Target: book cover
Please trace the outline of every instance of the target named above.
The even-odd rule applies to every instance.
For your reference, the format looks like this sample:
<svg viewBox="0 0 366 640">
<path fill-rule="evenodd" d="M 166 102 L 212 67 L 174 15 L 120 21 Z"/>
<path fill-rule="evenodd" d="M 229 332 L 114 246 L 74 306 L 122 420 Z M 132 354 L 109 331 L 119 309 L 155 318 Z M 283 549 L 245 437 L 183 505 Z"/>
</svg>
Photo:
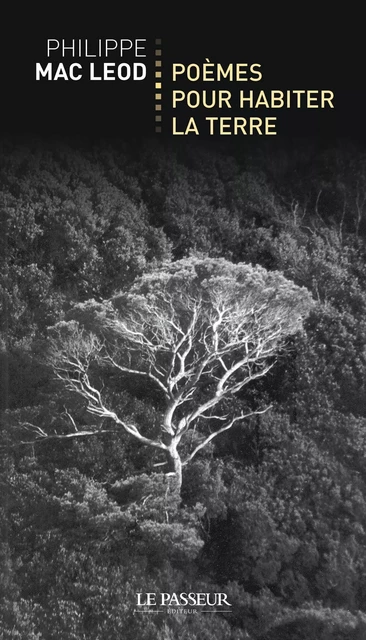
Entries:
<svg viewBox="0 0 366 640">
<path fill-rule="evenodd" d="M 213 30 L 142 28 L 138 22 L 65 28 L 55 20 L 20 30 L 9 28 L 0 42 L 2 83 L 0 153 L 1 243 L 1 619 L 2 637 L 29 640 L 171 640 L 275 640 L 305 638 L 363 639 L 366 633 L 365 582 L 366 473 L 365 464 L 366 281 L 365 260 L 366 208 L 366 90 L 356 32 L 348 45 L 333 32 L 274 30 L 269 39 L 248 23 L 240 38 L 224 27 Z"/>
</svg>

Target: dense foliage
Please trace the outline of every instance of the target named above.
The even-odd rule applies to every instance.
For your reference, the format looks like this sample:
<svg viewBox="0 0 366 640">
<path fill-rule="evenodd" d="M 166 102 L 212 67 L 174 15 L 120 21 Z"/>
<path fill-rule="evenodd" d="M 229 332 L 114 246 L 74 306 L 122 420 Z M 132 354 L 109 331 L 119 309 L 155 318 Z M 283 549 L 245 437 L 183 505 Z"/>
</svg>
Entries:
<svg viewBox="0 0 366 640">
<path fill-rule="evenodd" d="M 292 147 L 216 148 L 211 145 L 105 142 L 26 140 L 3 140 L 0 152 L 1 280 L 1 397 L 2 407 L 1 490 L 1 625 L 4 639 L 35 640 L 169 640 L 177 637 L 187 640 L 275 640 L 279 639 L 362 640 L 366 632 L 366 261 L 366 156 L 364 150 L 344 144 L 324 149 L 300 142 Z M 170 491 L 160 453 L 117 429 L 97 429 L 86 400 L 55 378 L 48 355 L 51 337 L 62 328 L 94 322 L 113 307 L 138 309 L 143 289 L 173 273 L 183 264 L 230 265 L 233 273 L 240 263 L 263 282 L 282 282 L 284 295 L 306 289 L 314 302 L 303 328 L 290 334 L 265 376 L 259 376 L 223 402 L 222 415 L 253 414 L 201 448 L 184 470 L 181 497 Z M 104 363 L 93 372 L 97 386 L 118 415 L 143 426 L 147 439 L 158 437 L 164 398 L 145 378 L 117 374 Z M 231 613 L 191 615 L 136 615 L 134 611 L 137 592 L 225 592 L 232 607 Z M 187 454 L 199 444 L 200 426 L 184 442 Z M 206 379 L 195 391 L 199 403 L 210 388 Z M 272 407 L 262 415 L 254 411 L 264 406 Z M 49 436 L 35 440 L 35 429 Z M 205 415 L 208 430 L 215 427 Z"/>
</svg>

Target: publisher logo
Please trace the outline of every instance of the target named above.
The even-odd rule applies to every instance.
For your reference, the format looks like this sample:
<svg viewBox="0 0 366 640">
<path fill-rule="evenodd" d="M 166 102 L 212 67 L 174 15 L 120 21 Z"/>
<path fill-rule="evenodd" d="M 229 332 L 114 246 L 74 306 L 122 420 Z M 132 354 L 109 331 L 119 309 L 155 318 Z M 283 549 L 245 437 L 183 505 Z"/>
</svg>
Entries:
<svg viewBox="0 0 366 640">
<path fill-rule="evenodd" d="M 144 613 L 161 613 L 176 614 L 178 613 L 187 614 L 225 612 L 230 612 L 232 606 L 228 601 L 227 594 L 221 592 L 209 593 L 205 592 L 175 593 L 159 592 L 161 593 L 149 592 L 138 592 L 136 595 L 136 607 L 135 612 Z"/>
</svg>

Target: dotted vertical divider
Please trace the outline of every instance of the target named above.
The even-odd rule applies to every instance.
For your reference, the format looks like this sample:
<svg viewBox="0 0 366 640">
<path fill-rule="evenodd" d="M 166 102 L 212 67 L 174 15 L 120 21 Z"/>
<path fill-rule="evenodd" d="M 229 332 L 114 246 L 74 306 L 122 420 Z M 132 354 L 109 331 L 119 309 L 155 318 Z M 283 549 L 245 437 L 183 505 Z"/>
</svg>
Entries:
<svg viewBox="0 0 366 640">
<path fill-rule="evenodd" d="M 155 41 L 155 133 L 162 133 L 162 47 L 161 49 L 162 42 L 161 38 L 156 38 Z"/>
</svg>

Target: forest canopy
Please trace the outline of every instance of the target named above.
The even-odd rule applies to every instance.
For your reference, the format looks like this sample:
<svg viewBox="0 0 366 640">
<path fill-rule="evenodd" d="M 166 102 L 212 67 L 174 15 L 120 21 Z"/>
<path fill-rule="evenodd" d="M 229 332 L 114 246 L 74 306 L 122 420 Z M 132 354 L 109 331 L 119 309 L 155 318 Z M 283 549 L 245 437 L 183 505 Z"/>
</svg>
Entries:
<svg viewBox="0 0 366 640">
<path fill-rule="evenodd" d="M 1 623 L 6 637 L 29 640 L 73 640 L 199 638 L 270 640 L 286 638 L 362 639 L 365 633 L 366 457 L 366 274 L 365 263 L 366 207 L 365 151 L 347 143 L 323 148 L 302 142 L 291 146 L 220 147 L 147 141 L 139 145 L 120 141 L 2 140 L 0 156 L 1 274 L 2 536 Z M 225 592 L 232 612 L 191 616 L 139 616 L 134 613 L 137 592 Z M 171 479 L 183 463 L 178 493 L 172 490 Z"/>
</svg>

